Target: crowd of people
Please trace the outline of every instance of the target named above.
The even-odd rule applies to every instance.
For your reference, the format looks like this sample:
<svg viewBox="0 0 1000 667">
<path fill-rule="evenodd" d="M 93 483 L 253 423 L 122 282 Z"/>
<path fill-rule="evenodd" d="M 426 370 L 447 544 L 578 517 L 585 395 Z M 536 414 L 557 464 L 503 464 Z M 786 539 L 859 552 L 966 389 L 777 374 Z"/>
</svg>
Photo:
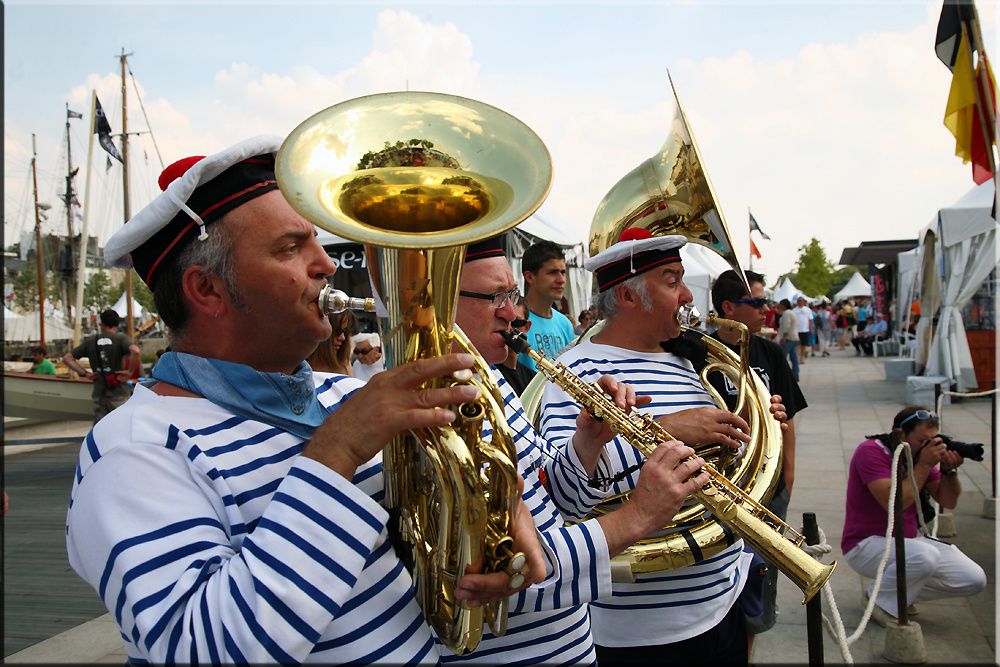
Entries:
<svg viewBox="0 0 1000 667">
<path fill-rule="evenodd" d="M 522 257 L 525 294 L 521 296 L 499 237 L 470 246 L 460 276 L 455 320 L 487 367 L 514 443 L 521 493 L 512 506 L 509 538 L 525 559 L 517 571 L 457 572 L 453 603 L 470 609 L 505 598 L 510 606 L 505 634 L 484 633 L 480 646 L 463 656 L 453 652 L 425 622 L 392 509 L 386 502 L 380 451 L 398 434 L 444 428 L 457 420 L 457 406 L 480 398 L 472 384 L 432 380 L 466 377 L 477 365 L 474 356 L 459 351 L 382 370 L 380 339 L 358 334 L 354 315 L 320 313 L 316 297 L 336 268 L 305 221 L 276 189 L 273 160 L 281 139 L 258 136 L 211 156 L 178 161 L 159 180 L 165 192 L 117 233 L 105 248 L 106 262 L 133 266 L 152 291 L 171 347 L 123 404 L 107 404 L 80 452 L 67 518 L 66 536 L 70 565 L 97 591 L 118 624 L 130 661 L 551 664 L 748 663 L 754 637 L 775 623 L 777 570 L 731 531 L 723 544 L 666 573 L 622 572 L 612 559 L 670 522 L 688 497 L 709 480 L 695 446 L 712 442 L 738 458 L 750 440 L 748 414 L 738 410 L 733 384 L 720 376 L 716 389 L 728 404 L 717 406 L 697 375 L 704 357 L 683 333 L 677 315 L 692 299 L 680 253 L 685 237 L 630 230 L 584 265 L 594 274 L 598 297 L 575 321 L 565 314 L 566 262 L 561 248 L 548 242 L 534 244 Z M 782 466 L 768 508 L 784 517 L 795 480 L 795 418 L 808 406 L 797 381 L 802 347 L 827 352 L 838 327 L 834 310 L 782 303 L 780 323 L 769 311 L 762 275 L 729 271 L 711 289 L 715 310 L 757 334 L 776 327 L 777 340 L 751 335 L 748 359 L 771 396 L 767 411 L 783 433 Z M 619 409 L 649 414 L 676 439 L 661 442 L 645 457 L 553 383 L 544 387 L 537 429 L 518 398 L 537 370 L 529 355 L 512 355 L 501 332 L 522 332 L 531 346 L 599 388 Z M 90 354 L 93 368 L 105 369 L 133 353 L 130 342 L 103 331 L 105 355 L 83 343 L 66 360 Z M 931 487 L 934 466 L 950 479 L 959 464 L 927 430 L 919 432 L 930 439 L 919 472 Z M 929 577 L 913 600 L 936 594 L 970 594 L 980 582 L 972 571 L 958 584 Z M 954 486 L 934 485 L 944 504 L 958 498 Z M 603 326 L 587 341 L 571 345 L 600 318 Z M 628 498 L 602 513 L 593 510 L 623 492 Z M 730 331 L 713 334 L 725 346 L 737 344 Z M 480 437 L 490 444 L 498 427 L 486 424 Z M 914 421 L 903 418 L 897 426 L 909 434 Z"/>
</svg>

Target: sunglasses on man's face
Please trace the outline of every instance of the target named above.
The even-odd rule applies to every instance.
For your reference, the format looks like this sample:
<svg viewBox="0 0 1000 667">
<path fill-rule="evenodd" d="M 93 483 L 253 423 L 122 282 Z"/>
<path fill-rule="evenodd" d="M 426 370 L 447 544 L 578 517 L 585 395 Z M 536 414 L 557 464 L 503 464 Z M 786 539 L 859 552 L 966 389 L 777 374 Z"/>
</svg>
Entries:
<svg viewBox="0 0 1000 667">
<path fill-rule="evenodd" d="M 516 319 L 511 321 L 512 328 L 519 329 L 528 325 L 530 321 L 527 319 Z"/>
<path fill-rule="evenodd" d="M 767 299 L 760 297 L 756 298 L 746 297 L 742 298 L 734 299 L 734 303 L 750 305 L 752 308 L 756 308 L 758 309 L 767 306 Z"/>
</svg>

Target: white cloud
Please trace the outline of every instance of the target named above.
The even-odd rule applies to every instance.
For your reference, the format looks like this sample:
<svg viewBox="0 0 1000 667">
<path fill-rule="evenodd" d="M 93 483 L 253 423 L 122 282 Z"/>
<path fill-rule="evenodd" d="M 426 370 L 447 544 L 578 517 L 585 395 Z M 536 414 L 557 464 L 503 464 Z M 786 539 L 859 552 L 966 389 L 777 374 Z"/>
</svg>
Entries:
<svg viewBox="0 0 1000 667">
<path fill-rule="evenodd" d="M 940 6 L 934 3 L 923 24 L 907 32 L 871 32 L 847 42 L 807 44 L 797 52 L 766 60 L 739 48 L 724 56 L 671 62 L 674 78 L 742 256 L 747 253 L 746 212 L 748 205 L 773 241 L 758 243 L 764 253 L 763 267 L 772 279 L 791 269 L 799 247 L 816 235 L 834 261 L 843 248 L 867 240 L 913 237 L 936 211 L 972 187 L 969 168 L 953 157 L 953 142 L 941 123 L 950 76 L 930 48 Z M 530 125 L 548 145 L 554 160 L 555 182 L 545 210 L 584 236 L 600 198 L 622 176 L 660 148 L 672 115 L 670 88 L 664 75 L 628 96 L 606 94 L 604 80 L 563 82 L 544 67 L 511 73 L 479 64 L 471 38 L 452 22 L 429 22 L 406 10 L 383 10 L 378 14 L 369 52 L 352 62 L 298 66 L 275 72 L 257 63 L 234 62 L 212 75 L 213 89 L 207 98 L 184 100 L 142 95 L 166 162 L 197 152 L 210 152 L 257 133 L 286 133 L 309 115 L 347 98 L 391 90 L 432 90 L 468 96 L 499 106 Z M 118 98 L 120 84 L 116 75 L 91 76 L 69 94 L 70 106 L 83 110 L 89 103 L 89 90 L 96 87 L 106 105 Z M 18 146 L 21 133 L 4 128 L 7 165 Z M 107 109 L 115 127 L 121 110 Z M 138 118 L 138 106 L 130 102 L 130 118 Z"/>
</svg>

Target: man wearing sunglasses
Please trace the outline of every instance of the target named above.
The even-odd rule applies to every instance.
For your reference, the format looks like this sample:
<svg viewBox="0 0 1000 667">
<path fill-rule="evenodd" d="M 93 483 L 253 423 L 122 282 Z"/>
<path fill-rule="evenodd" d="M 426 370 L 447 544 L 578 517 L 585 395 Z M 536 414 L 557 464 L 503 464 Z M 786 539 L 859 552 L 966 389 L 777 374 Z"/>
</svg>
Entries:
<svg viewBox="0 0 1000 667">
<path fill-rule="evenodd" d="M 748 363 L 764 383 L 770 394 L 781 396 L 787 415 L 787 428 L 782 434 L 782 471 L 773 497 L 766 507 L 784 521 L 786 517 L 794 476 L 795 448 L 796 441 L 793 417 L 800 411 L 807 407 L 807 403 L 779 345 L 758 335 L 765 322 L 767 302 L 764 290 L 764 275 L 750 271 L 744 272 L 750 287 L 750 293 L 734 269 L 719 275 L 712 287 L 713 306 L 720 316 L 746 325 L 750 334 L 748 345 Z M 747 612 L 746 618 L 748 638 L 751 649 L 754 636 L 773 627 L 776 617 L 777 570 L 756 559 L 743 598 Z M 713 373 L 709 379 L 731 409 L 735 409 L 738 397 L 737 387 L 720 373 Z M 721 328 L 712 336 L 726 344 L 738 354 L 739 331 Z"/>
<path fill-rule="evenodd" d="M 535 376 L 535 371 L 520 363 L 518 354 L 510 350 L 507 357 L 502 363 L 497 365 L 497 369 L 519 397 L 523 394 L 524 390 Z M 518 318 L 510 322 L 511 328 L 524 334 L 529 332 L 533 323 L 528 319 L 527 306 L 522 302 L 513 305 Z"/>
<path fill-rule="evenodd" d="M 891 483 L 894 473 L 891 463 L 895 447 L 905 441 L 911 448 L 914 465 L 910 473 L 919 491 L 927 491 L 943 508 L 954 509 L 961 492 L 957 470 L 964 460 L 958 453 L 949 449 L 939 436 L 939 421 L 936 414 L 919 406 L 908 406 L 894 417 L 891 432 L 868 436 L 857 448 L 850 463 L 841 547 L 848 564 L 862 576 L 874 579 L 885 546 Z M 907 479 L 897 487 L 903 509 L 903 517 L 895 517 L 895 525 L 904 524 L 907 614 L 915 614 L 914 602 L 943 598 L 971 596 L 983 590 L 987 582 L 983 569 L 954 546 L 919 534 L 916 507 L 919 497 L 914 497 L 911 481 Z M 873 584 L 866 589 L 866 597 L 876 594 L 872 618 L 882 625 L 895 621 L 898 615 L 895 552 L 891 549 L 879 590 L 872 592 Z"/>
</svg>

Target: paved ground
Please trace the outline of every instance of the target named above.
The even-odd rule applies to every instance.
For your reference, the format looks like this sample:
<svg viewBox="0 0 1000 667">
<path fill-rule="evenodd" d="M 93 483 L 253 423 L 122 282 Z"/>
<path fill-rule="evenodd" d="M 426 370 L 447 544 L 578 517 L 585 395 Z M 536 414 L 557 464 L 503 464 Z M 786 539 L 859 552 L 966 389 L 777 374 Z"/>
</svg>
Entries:
<svg viewBox="0 0 1000 667">
<path fill-rule="evenodd" d="M 802 384 L 810 407 L 797 418 L 798 446 L 796 481 L 789 516 L 795 526 L 804 511 L 814 512 L 834 551 L 826 560 L 842 560 L 839 547 L 848 464 L 853 450 L 865 434 L 885 431 L 904 400 L 904 382 L 886 382 L 881 359 L 857 358 L 852 351 L 835 351 L 830 358 L 810 358 L 802 368 Z M 983 463 L 967 462 L 959 474 L 965 491 L 954 514 L 958 535 L 952 540 L 986 569 L 989 585 L 986 591 L 974 597 L 921 604 L 918 620 L 929 662 L 939 664 L 992 664 L 996 662 L 996 521 L 983 517 L 984 499 L 991 497 L 990 454 Z M 47 574 L 49 593 L 36 595 L 40 612 L 44 606 L 51 611 L 39 614 L 39 621 L 53 636 L 30 646 L 10 640 L 5 622 L 5 662 L 124 662 L 125 656 L 113 621 L 95 604 L 92 619 L 67 630 L 50 617 L 56 614 L 65 626 L 65 613 L 57 614 L 59 581 L 77 596 L 79 581 L 65 568 Z M 808 660 L 805 608 L 801 604 L 801 594 L 791 582 L 782 578 L 779 585 L 780 614 L 775 628 L 757 638 L 752 661 L 756 664 L 805 664 Z M 72 466 L 49 453 L 53 474 L 45 476 L 56 490 L 49 521 L 30 525 L 8 519 L 4 526 L 5 584 L 5 612 L 18 575 L 7 569 L 11 545 L 20 540 L 27 550 L 40 531 L 57 531 L 48 538 L 62 540 L 63 523 L 50 519 L 64 514 L 65 498 L 62 494 L 72 476 Z M 990 443 L 990 405 L 987 399 L 964 400 L 943 408 L 943 430 L 964 441 Z M 842 561 L 830 582 L 849 635 L 855 630 L 862 615 L 861 579 Z M 16 511 L 26 470 L 44 468 L 43 451 L 4 457 L 5 486 L 12 494 L 12 515 Z M 850 647 L 856 663 L 884 663 L 885 630 L 871 622 L 861 638 Z M 836 643 L 824 633 L 825 662 L 844 663 Z"/>
</svg>

